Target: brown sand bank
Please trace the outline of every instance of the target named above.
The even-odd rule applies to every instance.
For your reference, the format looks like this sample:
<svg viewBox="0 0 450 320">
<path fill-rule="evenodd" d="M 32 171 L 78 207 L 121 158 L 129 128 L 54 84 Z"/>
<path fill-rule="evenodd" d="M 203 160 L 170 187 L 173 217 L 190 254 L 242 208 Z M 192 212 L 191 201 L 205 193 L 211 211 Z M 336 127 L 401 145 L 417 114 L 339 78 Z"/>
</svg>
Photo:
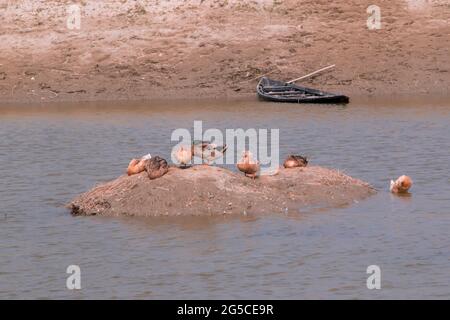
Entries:
<svg viewBox="0 0 450 320">
<path fill-rule="evenodd" d="M 216 0 L 161 1 L 155 0 L 87 1 L 34 1 L 26 0 L 14 1 L 0 0 L 0 102 L 19 101 L 102 100 L 195 97 L 238 97 L 254 95 L 257 76 L 271 71 L 273 77 L 288 80 L 330 64 L 337 64 L 336 70 L 305 82 L 304 84 L 351 95 L 448 95 L 450 83 L 449 49 L 450 45 L 450 4 L 443 0 L 405 0 L 394 1 L 382 0 L 375 2 L 381 9 L 381 30 L 368 30 L 366 23 L 369 16 L 365 9 L 374 1 L 347 0 L 343 1 L 315 0 L 262 0 L 258 1 Z M 67 29 L 67 6 L 74 3 L 81 4 L 81 30 Z"/>
<path fill-rule="evenodd" d="M 296 213 L 311 209 L 345 206 L 367 197 L 376 192 L 368 184 L 333 170 L 315 166 L 303 168 L 281 169 L 276 176 L 263 176 L 254 180 L 226 169 L 201 165 L 186 169 L 171 167 L 168 173 L 160 178 L 151 181 L 145 172 L 130 177 L 125 175 L 114 180 L 98 186 L 74 199 L 68 205 L 73 215 L 136 216 L 176 216 L 240 214 Z"/>
</svg>

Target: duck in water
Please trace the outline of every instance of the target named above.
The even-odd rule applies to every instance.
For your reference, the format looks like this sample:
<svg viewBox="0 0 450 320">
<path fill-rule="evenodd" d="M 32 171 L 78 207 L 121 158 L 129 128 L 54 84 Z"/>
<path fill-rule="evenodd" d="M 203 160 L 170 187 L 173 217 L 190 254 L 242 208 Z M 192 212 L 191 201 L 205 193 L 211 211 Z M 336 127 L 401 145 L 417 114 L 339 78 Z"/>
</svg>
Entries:
<svg viewBox="0 0 450 320">
<path fill-rule="evenodd" d="M 408 191 L 411 187 L 413 183 L 412 179 L 408 176 L 404 175 L 401 175 L 395 182 L 391 179 L 390 186 L 390 191 L 393 193 L 407 193 Z"/>
<path fill-rule="evenodd" d="M 154 179 L 161 177 L 168 172 L 169 168 L 168 164 L 166 160 L 158 156 L 155 157 L 150 159 L 146 161 L 145 165 L 145 169 L 147 172 L 149 179 L 153 180 Z"/>
<path fill-rule="evenodd" d="M 238 161 L 237 166 L 238 170 L 242 172 L 244 172 L 245 176 L 255 179 L 260 169 L 260 165 L 258 161 L 253 159 L 253 154 L 249 151 L 244 151 L 242 155 L 242 158 Z"/>
<path fill-rule="evenodd" d="M 287 168 L 302 167 L 306 167 L 308 163 L 308 162 L 307 158 L 300 155 L 289 155 L 285 161 L 284 163 L 284 167 Z"/>
</svg>

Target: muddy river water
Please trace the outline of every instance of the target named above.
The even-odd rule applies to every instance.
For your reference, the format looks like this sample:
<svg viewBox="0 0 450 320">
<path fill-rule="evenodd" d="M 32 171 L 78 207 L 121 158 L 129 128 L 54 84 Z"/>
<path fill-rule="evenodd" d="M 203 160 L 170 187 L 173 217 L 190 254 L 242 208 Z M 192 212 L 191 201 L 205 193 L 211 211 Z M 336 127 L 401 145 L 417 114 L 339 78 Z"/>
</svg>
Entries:
<svg viewBox="0 0 450 320">
<path fill-rule="evenodd" d="M 346 106 L 282 105 L 248 100 L 236 101 L 102 103 L 46 105 L 5 105 L 0 108 L 0 298 L 135 298 L 139 299 L 210 298 L 250 299 L 255 298 L 327 298 L 336 299 L 403 298 L 450 299 L 450 102 L 386 101 L 356 101 Z M 122 174 L 130 158 L 149 153 L 169 157 L 171 132 L 177 128 L 192 128 L 194 120 L 202 120 L 204 128 L 279 128 L 281 158 L 292 152 L 306 153 L 314 164 L 336 168 L 372 184 L 379 192 L 370 198 L 348 207 L 325 210 L 310 210 L 287 216 L 196 218 L 126 218 L 72 217 L 63 205 L 74 197 L 100 182 L 112 179 Z M 411 196 L 399 197 L 388 194 L 389 179 L 408 173 L 414 180 Z M 68 290 L 66 267 L 77 264 L 81 270 L 81 290 Z M 366 285 L 368 265 L 378 265 L 381 271 L 381 290 L 369 290 Z"/>
</svg>

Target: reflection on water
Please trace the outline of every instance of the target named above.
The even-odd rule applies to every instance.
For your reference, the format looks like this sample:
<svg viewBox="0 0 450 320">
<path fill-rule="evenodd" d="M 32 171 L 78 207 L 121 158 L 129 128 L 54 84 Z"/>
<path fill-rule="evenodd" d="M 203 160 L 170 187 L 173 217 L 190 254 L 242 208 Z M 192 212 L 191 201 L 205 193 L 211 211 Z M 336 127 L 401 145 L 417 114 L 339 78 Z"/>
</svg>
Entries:
<svg viewBox="0 0 450 320">
<path fill-rule="evenodd" d="M 185 103 L 148 102 L 123 105 L 100 104 L 37 106 L 0 106 L 0 173 L 2 180 L 0 187 L 0 298 L 366 298 L 450 298 L 450 263 L 448 249 L 450 245 L 450 189 L 448 152 L 450 148 L 449 103 L 370 103 L 361 101 L 345 106 L 299 106 L 244 101 L 220 102 Z M 314 164 L 334 167 L 368 181 L 381 191 L 377 195 L 350 207 L 290 216 L 138 219 L 132 218 L 71 217 L 63 205 L 77 194 L 85 191 L 97 183 L 114 178 L 122 173 L 131 157 L 149 153 L 169 157 L 171 131 L 179 127 L 191 129 L 195 120 L 203 120 L 204 128 L 280 128 L 281 157 L 292 152 L 308 154 Z M 410 197 L 396 197 L 386 192 L 390 179 L 403 174 L 411 175 L 415 183 Z M 66 269 L 69 264 L 79 264 L 82 274 L 82 291 L 74 292 L 65 289 Z M 380 265 L 382 272 L 382 290 L 367 290 L 366 285 L 366 267 L 372 264 Z"/>
</svg>

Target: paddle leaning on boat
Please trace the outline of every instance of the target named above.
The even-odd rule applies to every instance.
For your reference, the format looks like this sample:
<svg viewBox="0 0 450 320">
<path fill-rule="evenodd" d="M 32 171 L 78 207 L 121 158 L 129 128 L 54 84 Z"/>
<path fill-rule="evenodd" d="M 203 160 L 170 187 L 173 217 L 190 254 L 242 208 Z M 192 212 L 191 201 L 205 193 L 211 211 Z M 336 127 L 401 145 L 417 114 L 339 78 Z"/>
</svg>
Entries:
<svg viewBox="0 0 450 320">
<path fill-rule="evenodd" d="M 266 77 L 262 77 L 257 86 L 257 93 L 260 98 L 264 100 L 276 102 L 306 103 L 349 103 L 349 97 L 341 94 L 336 94 L 310 88 L 300 86 L 290 83 L 270 79 Z"/>
<path fill-rule="evenodd" d="M 319 69 L 308 74 L 286 82 L 279 81 L 270 79 L 266 77 L 262 77 L 257 86 L 257 93 L 260 99 L 277 102 L 306 103 L 349 103 L 349 98 L 345 95 L 326 92 L 319 90 L 296 85 L 294 84 L 295 82 L 307 79 L 334 68 L 336 64 L 333 64 Z"/>
</svg>

